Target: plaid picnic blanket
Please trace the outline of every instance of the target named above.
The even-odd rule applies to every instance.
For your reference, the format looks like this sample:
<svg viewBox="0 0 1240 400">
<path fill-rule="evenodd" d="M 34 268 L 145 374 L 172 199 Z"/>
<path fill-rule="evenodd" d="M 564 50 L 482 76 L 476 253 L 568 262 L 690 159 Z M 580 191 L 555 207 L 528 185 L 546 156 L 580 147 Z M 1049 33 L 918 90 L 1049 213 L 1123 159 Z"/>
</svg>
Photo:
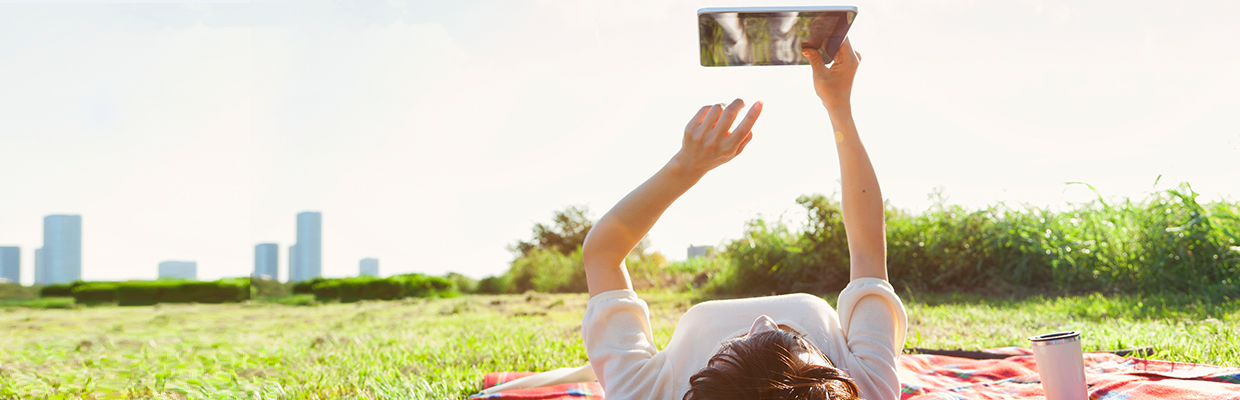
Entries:
<svg viewBox="0 0 1240 400">
<path fill-rule="evenodd" d="M 1045 398 L 1031 350 L 1027 348 L 1008 347 L 984 350 L 988 353 L 1010 355 L 1003 359 L 975 359 L 935 355 L 902 354 L 898 362 L 902 383 L 901 400 L 946 400 Z M 1110 353 L 1084 353 L 1086 379 L 1091 400 L 1196 399 L 1221 400 L 1240 400 L 1240 368 L 1229 368 L 1216 366 L 1121 357 Z M 561 400 L 604 399 L 603 389 L 596 381 L 508 391 L 483 397 L 489 399 Z M 533 374 L 529 372 L 494 372 L 484 375 L 484 389 Z"/>
<path fill-rule="evenodd" d="M 552 400 L 560 400 L 603 399 L 604 392 L 599 382 L 588 382 L 584 383 L 574 383 L 524 389 L 511 390 L 484 396 L 477 398 L 492 399 Z M 483 382 L 483 388 L 489 388 L 497 385 L 534 374 L 533 372 L 493 372 L 485 374 Z"/>
<path fill-rule="evenodd" d="M 1004 399 L 1045 397 L 1030 349 L 1014 348 L 989 349 L 990 352 L 1012 355 L 1005 359 L 981 360 L 933 355 L 901 355 L 898 366 L 902 371 L 902 387 L 901 400 L 962 399 Z M 1108 353 L 1085 353 L 1084 359 L 1090 399 L 1118 400 L 1171 399 L 1225 399 L 1240 400 L 1240 368 L 1228 368 L 1215 366 L 1121 357 Z"/>
</svg>

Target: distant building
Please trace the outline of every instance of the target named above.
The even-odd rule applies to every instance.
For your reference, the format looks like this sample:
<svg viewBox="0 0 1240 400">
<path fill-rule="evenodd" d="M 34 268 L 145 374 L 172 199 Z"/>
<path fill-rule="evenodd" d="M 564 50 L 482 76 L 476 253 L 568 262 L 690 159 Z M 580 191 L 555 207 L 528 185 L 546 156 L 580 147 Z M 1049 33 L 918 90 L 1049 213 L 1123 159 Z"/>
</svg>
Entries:
<svg viewBox="0 0 1240 400">
<path fill-rule="evenodd" d="M 159 278 L 171 278 L 197 280 L 197 267 L 196 262 L 190 261 L 166 261 L 160 263 L 158 268 Z"/>
<path fill-rule="evenodd" d="M 66 283 L 81 280 L 81 255 L 82 239 L 81 216 L 75 215 L 51 215 L 44 218 L 44 225 L 43 246 L 40 252 L 36 252 L 36 278 L 43 278 L 39 283 L 46 284 Z"/>
<path fill-rule="evenodd" d="M 321 276 L 321 247 L 322 243 L 321 236 L 322 225 L 321 212 L 302 212 L 297 215 L 297 241 L 294 246 L 295 250 L 290 257 L 290 281 L 300 281 L 312 279 Z"/>
<path fill-rule="evenodd" d="M 300 276 L 298 270 L 295 266 L 297 265 L 297 247 L 299 247 L 295 244 L 288 248 L 289 253 L 288 258 L 288 274 L 289 278 L 288 281 L 293 282 L 297 282 L 303 280 Z"/>
<path fill-rule="evenodd" d="M 687 258 L 692 259 L 697 257 L 701 257 L 705 256 L 709 257 L 713 252 L 713 246 L 697 246 L 689 245 L 687 252 Z"/>
<path fill-rule="evenodd" d="M 21 283 L 20 254 L 20 248 L 15 246 L 10 247 L 0 247 L 0 282 L 5 281 L 15 283 Z"/>
<path fill-rule="evenodd" d="M 48 279 L 46 269 L 43 264 L 43 251 L 41 248 L 35 250 L 34 284 L 39 285 L 47 284 Z"/>
<path fill-rule="evenodd" d="M 252 276 L 259 277 L 271 280 L 279 280 L 278 255 L 278 244 L 272 243 L 264 243 L 255 246 L 255 257 L 254 270 Z"/>
<path fill-rule="evenodd" d="M 359 275 L 379 276 L 379 260 L 374 258 L 365 258 L 360 261 L 359 268 Z"/>
</svg>

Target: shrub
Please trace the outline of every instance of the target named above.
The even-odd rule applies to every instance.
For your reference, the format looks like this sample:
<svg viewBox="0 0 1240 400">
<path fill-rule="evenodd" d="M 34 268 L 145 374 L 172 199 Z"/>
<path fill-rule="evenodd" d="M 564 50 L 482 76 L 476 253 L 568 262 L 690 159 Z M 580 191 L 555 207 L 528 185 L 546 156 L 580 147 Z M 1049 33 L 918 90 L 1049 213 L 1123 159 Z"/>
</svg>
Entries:
<svg viewBox="0 0 1240 400">
<path fill-rule="evenodd" d="M 40 291 L 40 297 L 72 297 L 73 295 L 72 291 L 75 287 L 85 283 L 81 281 L 73 281 L 75 282 L 49 285 L 43 286 Z"/>
<path fill-rule="evenodd" d="M 149 305 L 159 303 L 186 303 L 190 302 L 205 303 L 218 303 L 242 301 L 249 298 L 250 291 L 248 278 L 234 278 L 208 282 L 173 280 L 141 281 L 131 281 L 120 283 L 116 290 L 116 298 L 119 305 Z"/>
<path fill-rule="evenodd" d="M 0 283 L 0 300 L 29 300 L 39 297 L 39 294 L 35 287 L 31 287 L 23 286 L 19 283 L 5 282 L 7 283 Z"/>
<path fill-rule="evenodd" d="M 292 292 L 294 294 L 313 294 L 313 286 L 327 279 L 325 278 L 317 277 L 307 280 L 298 282 L 293 285 Z"/>
<path fill-rule="evenodd" d="M 449 273 L 443 278 L 450 280 L 461 293 L 474 293 L 478 291 L 479 281 L 457 273 Z"/>
<path fill-rule="evenodd" d="M 800 196 L 796 202 L 806 208 L 808 219 L 799 233 L 791 230 L 781 221 L 769 224 L 761 218 L 748 221 L 742 238 L 724 245 L 724 254 L 728 267 L 715 276 L 712 288 L 717 291 L 741 294 L 765 294 L 807 291 L 816 292 L 839 290 L 847 284 L 849 275 L 849 263 L 847 243 L 844 233 L 842 214 L 839 203 L 820 195 Z"/>
<path fill-rule="evenodd" d="M 455 297 L 459 294 L 453 282 L 445 278 L 418 274 L 408 274 L 391 277 L 401 281 L 405 291 L 402 297 Z"/>
<path fill-rule="evenodd" d="M 116 293 L 117 294 L 118 283 L 112 282 L 89 282 L 73 288 L 72 293 L 75 302 L 80 304 L 93 303 L 108 303 L 117 301 Z"/>
<path fill-rule="evenodd" d="M 311 288 L 313 296 L 319 301 L 330 301 L 353 302 L 361 300 L 391 300 L 409 297 L 451 297 L 458 294 L 455 284 L 446 278 L 429 276 L 418 274 L 406 274 L 383 278 L 371 277 L 367 276 L 331 279 L 321 279 Z"/>
<path fill-rule="evenodd" d="M 482 294 L 500 294 L 510 292 L 510 282 L 508 273 L 497 276 L 489 276 L 479 280 L 475 292 Z"/>
<path fill-rule="evenodd" d="M 265 298 L 260 301 L 279 304 L 290 306 L 308 306 L 317 304 L 315 297 L 313 295 L 303 294 L 293 295 L 271 297 Z"/>
<path fill-rule="evenodd" d="M 12 307 L 16 307 L 38 309 L 67 309 L 75 307 L 75 300 L 71 297 L 49 297 L 45 298 L 35 298 L 20 300 L 0 300 L 0 309 Z"/>
<path fill-rule="evenodd" d="M 709 277 L 722 271 L 726 262 L 722 257 L 714 256 L 696 257 L 685 261 L 669 262 L 659 251 L 654 253 L 639 255 L 630 255 L 626 261 L 632 281 L 635 290 L 666 289 L 687 290 L 704 286 L 707 282 Z"/>
<path fill-rule="evenodd" d="M 259 277 L 251 277 L 249 279 L 253 297 L 281 297 L 291 295 L 293 283 L 285 284 L 278 281 Z"/>
<path fill-rule="evenodd" d="M 1234 296 L 1240 287 L 1240 204 L 1225 202 L 1202 204 L 1188 184 L 1152 194 L 1143 201 L 1123 200 L 1111 202 L 1101 199 L 1060 210 L 1032 207 L 1012 208 L 1002 204 L 975 211 L 939 202 L 923 213 L 916 214 L 894 209 L 887 210 L 887 259 L 890 279 L 897 288 L 931 291 L 1009 292 L 1014 290 L 1065 293 L 1092 291 L 1162 293 L 1202 293 L 1214 296 Z M 800 197 L 797 201 L 809 211 L 808 220 L 800 231 L 789 230 L 781 221 L 769 224 L 760 218 L 748 222 L 743 237 L 725 245 L 726 268 L 712 277 L 711 286 L 715 291 L 737 293 L 771 293 L 836 290 L 848 282 L 848 250 L 838 203 L 819 195 Z"/>
<path fill-rule="evenodd" d="M 579 292 L 587 292 L 587 287 L 581 250 L 579 247 L 575 252 L 565 255 L 550 249 L 535 249 L 513 261 L 508 272 L 509 287 L 507 292 L 522 293 L 530 290 L 546 293 Z"/>
<path fill-rule="evenodd" d="M 161 290 L 167 285 L 167 282 L 155 281 L 130 281 L 123 285 L 119 285 L 116 292 L 116 297 L 119 305 L 125 306 L 142 305 L 152 305 L 158 303 Z"/>
</svg>

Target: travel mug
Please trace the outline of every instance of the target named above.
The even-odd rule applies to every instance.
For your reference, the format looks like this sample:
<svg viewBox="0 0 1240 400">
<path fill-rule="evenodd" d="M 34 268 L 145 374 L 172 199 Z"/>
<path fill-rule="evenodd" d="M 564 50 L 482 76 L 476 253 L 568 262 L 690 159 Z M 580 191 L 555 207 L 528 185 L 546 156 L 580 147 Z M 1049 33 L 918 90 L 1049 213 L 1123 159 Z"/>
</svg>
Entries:
<svg viewBox="0 0 1240 400">
<path fill-rule="evenodd" d="M 1047 400 L 1087 400 L 1088 396 L 1084 372 L 1082 348 L 1080 341 L 1080 332 L 1073 331 L 1040 335 L 1027 338 L 1032 342 L 1032 348 Z"/>
</svg>

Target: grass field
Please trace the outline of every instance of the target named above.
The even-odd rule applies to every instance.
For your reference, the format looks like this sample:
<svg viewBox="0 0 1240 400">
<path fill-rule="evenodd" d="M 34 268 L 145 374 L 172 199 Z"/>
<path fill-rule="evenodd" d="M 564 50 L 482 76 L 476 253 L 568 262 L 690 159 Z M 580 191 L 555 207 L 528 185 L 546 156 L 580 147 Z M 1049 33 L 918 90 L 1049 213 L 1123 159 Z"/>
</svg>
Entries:
<svg viewBox="0 0 1240 400">
<path fill-rule="evenodd" d="M 0 304 L 0 361 L 0 399 L 145 398 L 349 399 L 354 398 L 461 398 L 475 391 L 484 372 L 506 370 L 543 370 L 586 363 L 579 333 L 586 295 L 527 294 L 309 305 L 304 297 L 242 304 L 78 307 L 67 309 L 33 309 Z M 1080 297 L 1008 299 L 938 295 L 905 297 L 910 319 L 908 347 L 973 349 L 1026 344 L 1025 336 L 1067 329 L 1083 330 L 1085 350 L 1154 346 L 1158 352 L 1151 358 L 1240 366 L 1240 326 L 1240 301 L 1206 302 L 1170 297 Z M 666 344 L 680 315 L 698 300 L 696 293 L 643 293 L 651 307 L 655 341 Z"/>
</svg>

